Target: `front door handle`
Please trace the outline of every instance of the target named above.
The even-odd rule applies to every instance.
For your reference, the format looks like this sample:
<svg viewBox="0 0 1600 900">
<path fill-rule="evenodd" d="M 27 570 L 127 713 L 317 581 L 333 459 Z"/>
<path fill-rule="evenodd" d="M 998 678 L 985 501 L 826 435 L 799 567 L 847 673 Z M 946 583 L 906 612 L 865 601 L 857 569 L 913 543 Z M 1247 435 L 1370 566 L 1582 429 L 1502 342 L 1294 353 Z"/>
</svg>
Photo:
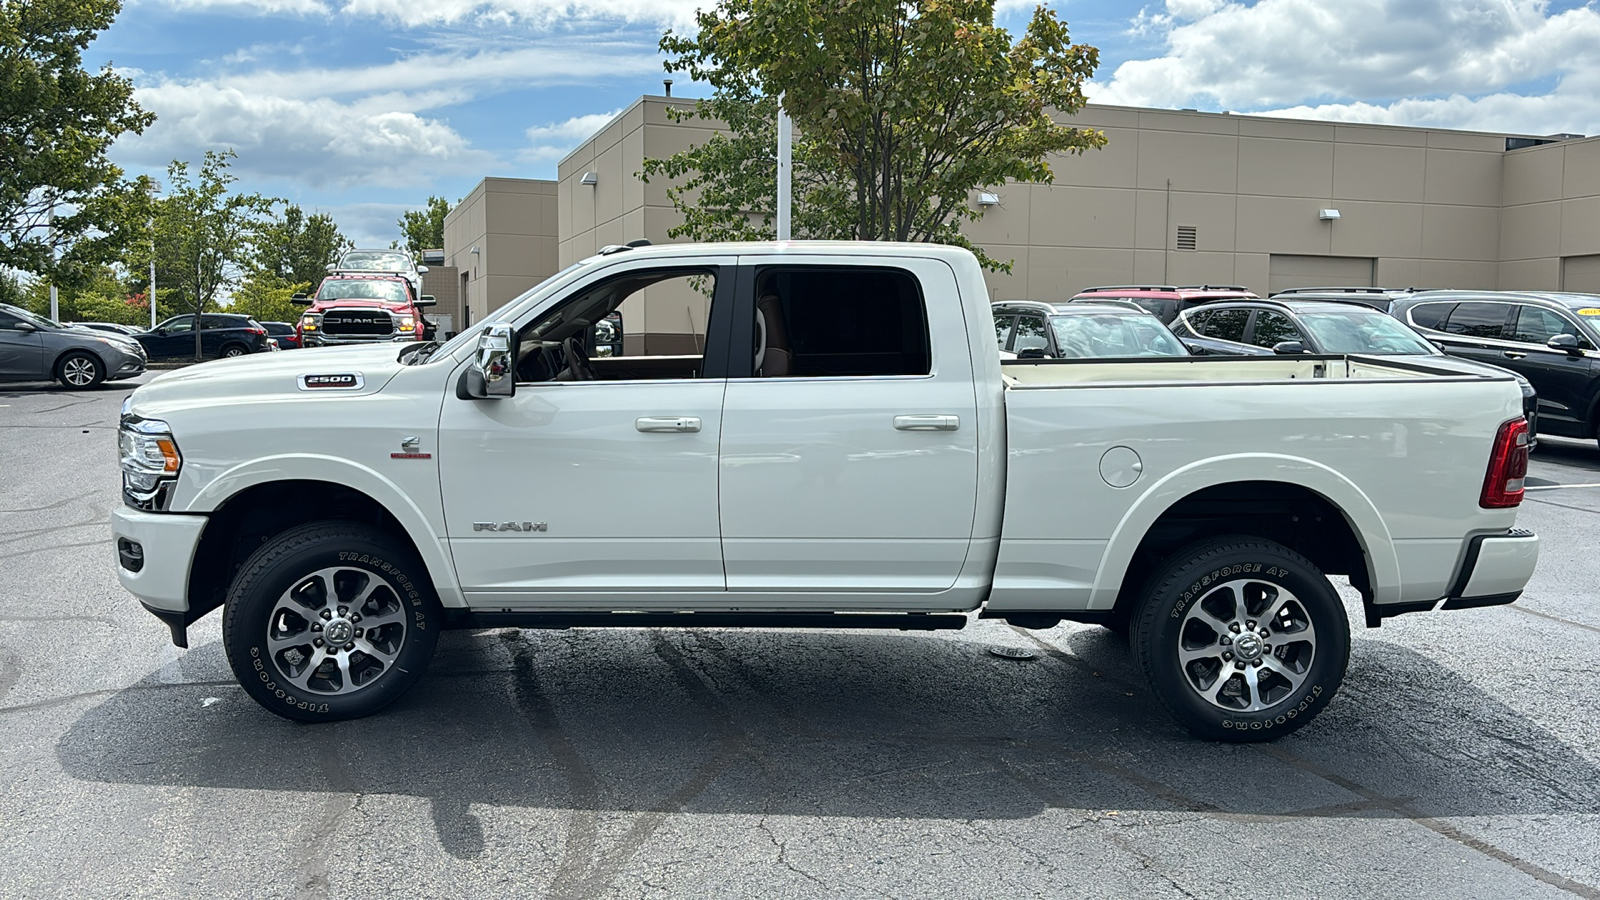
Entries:
<svg viewBox="0 0 1600 900">
<path fill-rule="evenodd" d="M 1502 353 L 1503 357 L 1509 359 L 1521 359 L 1527 356 L 1527 352 L 1511 351 L 1507 350 Z"/>
<path fill-rule="evenodd" d="M 954 431 L 959 429 L 959 417 L 954 415 L 899 415 L 894 417 L 893 424 L 895 429 L 905 431 Z"/>
<path fill-rule="evenodd" d="M 700 417 L 678 416 L 661 416 L 657 417 L 643 417 L 636 419 L 636 430 L 647 433 L 698 433 L 701 429 L 701 421 Z"/>
</svg>

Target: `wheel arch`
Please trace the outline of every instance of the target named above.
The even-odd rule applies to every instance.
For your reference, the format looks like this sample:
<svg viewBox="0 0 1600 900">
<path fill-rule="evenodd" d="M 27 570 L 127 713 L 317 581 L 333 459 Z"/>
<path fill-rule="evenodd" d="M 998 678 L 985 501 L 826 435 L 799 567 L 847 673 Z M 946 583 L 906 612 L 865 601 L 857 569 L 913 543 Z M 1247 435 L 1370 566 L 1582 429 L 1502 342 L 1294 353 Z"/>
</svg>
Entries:
<svg viewBox="0 0 1600 900">
<path fill-rule="evenodd" d="M 70 356 L 77 354 L 90 356 L 100 365 L 104 378 L 109 378 L 111 373 L 109 365 L 103 356 L 93 348 L 78 346 L 68 346 L 57 353 L 51 363 L 48 370 L 51 378 L 58 378 L 62 363 Z"/>
<path fill-rule="evenodd" d="M 1091 590 L 1090 608 L 1126 614 L 1150 569 L 1150 560 L 1191 540 L 1196 532 L 1183 526 L 1203 524 L 1215 533 L 1237 533 L 1257 536 L 1287 544 L 1328 572 L 1346 572 L 1368 605 L 1398 599 L 1401 585 L 1398 557 L 1389 531 L 1373 501 L 1344 475 L 1316 461 L 1274 454 L 1240 454 L 1197 462 L 1173 472 L 1155 483 L 1132 505 L 1112 533 Z M 1314 522 L 1293 521 L 1286 509 L 1298 502 Z"/>
<path fill-rule="evenodd" d="M 207 523 L 201 535 L 188 583 L 189 610 L 186 617 L 191 622 L 221 605 L 234 576 L 249 556 L 265 542 L 294 527 L 318 521 L 355 521 L 373 525 L 408 546 L 423 563 L 443 607 L 456 607 L 465 605 L 452 565 L 441 543 L 419 509 L 390 485 L 391 491 L 372 490 L 366 479 L 317 477 L 282 478 L 283 468 L 277 468 L 278 478 L 233 479 L 225 496 L 218 489 L 213 503 L 207 503 Z"/>
</svg>

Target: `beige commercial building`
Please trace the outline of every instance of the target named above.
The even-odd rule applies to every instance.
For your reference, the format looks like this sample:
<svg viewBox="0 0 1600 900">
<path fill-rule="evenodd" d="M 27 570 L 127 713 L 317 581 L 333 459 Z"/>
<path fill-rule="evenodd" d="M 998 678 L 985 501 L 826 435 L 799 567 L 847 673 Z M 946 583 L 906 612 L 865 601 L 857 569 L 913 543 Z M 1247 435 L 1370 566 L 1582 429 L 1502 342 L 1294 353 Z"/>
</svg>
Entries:
<svg viewBox="0 0 1600 900">
<path fill-rule="evenodd" d="M 444 267 L 456 269 L 459 301 L 464 320 L 454 322 L 456 329 L 465 328 L 556 271 L 558 245 L 556 183 L 546 180 L 490 177 L 480 182 L 446 217 L 444 239 Z"/>
<path fill-rule="evenodd" d="M 1315 284 L 1600 291 L 1600 139 L 1313 122 L 1265 117 L 1091 105 L 1067 122 L 1103 130 L 1110 140 L 1102 150 L 1051 160 L 1054 185 L 1011 183 L 972 197 L 987 213 L 966 232 L 996 259 L 1015 261 L 1011 273 L 988 276 L 993 299 L 1060 300 L 1094 284 L 1241 284 L 1261 293 Z M 645 159 L 665 157 L 707 139 L 714 132 L 702 122 L 669 120 L 665 110 L 688 102 L 646 95 L 561 161 L 556 183 L 489 178 L 452 213 L 445 240 L 449 262 L 491 284 L 484 296 L 490 307 L 603 246 L 639 238 L 666 243 L 668 229 L 680 221 L 661 182 L 644 183 L 638 176 Z M 629 334 L 682 334 L 704 307 L 672 294 L 623 306 Z M 536 200 L 538 212 L 512 213 L 511 206 Z M 481 248 L 476 260 L 465 260 L 469 242 Z M 554 259 L 541 251 L 554 236 Z M 536 243 L 541 255 L 518 255 Z M 544 217 L 553 194 L 554 220 Z"/>
</svg>

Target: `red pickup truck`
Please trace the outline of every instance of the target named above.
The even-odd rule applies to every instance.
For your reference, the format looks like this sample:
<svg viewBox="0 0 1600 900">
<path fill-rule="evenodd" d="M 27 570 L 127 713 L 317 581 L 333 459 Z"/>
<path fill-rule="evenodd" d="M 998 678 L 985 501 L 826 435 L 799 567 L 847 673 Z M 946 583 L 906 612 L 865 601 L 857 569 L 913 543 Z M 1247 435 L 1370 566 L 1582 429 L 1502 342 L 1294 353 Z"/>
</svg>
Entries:
<svg viewBox="0 0 1600 900">
<path fill-rule="evenodd" d="M 300 317 L 296 327 L 304 347 L 392 341 L 407 342 L 433 339 L 434 326 L 424 319 L 421 310 L 436 303 L 432 295 L 415 296 L 411 282 L 402 275 L 335 271 L 324 279 L 315 295 L 295 294 L 294 302 L 310 306 Z"/>
</svg>

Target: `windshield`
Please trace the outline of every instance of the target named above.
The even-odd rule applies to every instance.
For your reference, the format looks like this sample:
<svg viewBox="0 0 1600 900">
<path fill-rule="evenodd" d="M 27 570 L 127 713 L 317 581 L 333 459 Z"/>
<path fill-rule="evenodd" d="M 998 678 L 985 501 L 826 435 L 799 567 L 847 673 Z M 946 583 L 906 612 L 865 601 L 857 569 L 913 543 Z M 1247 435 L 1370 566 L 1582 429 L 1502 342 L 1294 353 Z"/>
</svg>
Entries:
<svg viewBox="0 0 1600 900">
<path fill-rule="evenodd" d="M 1061 358 L 1169 357 L 1190 355 L 1179 340 L 1154 316 L 1139 314 L 1104 314 L 1063 316 L 1051 318 Z"/>
<path fill-rule="evenodd" d="M 19 307 L 7 304 L 0 304 L 0 309 L 40 328 L 52 328 L 59 329 L 67 327 L 58 322 L 36 314 Z"/>
<path fill-rule="evenodd" d="M 369 299 L 399 303 L 409 302 L 405 286 L 402 282 L 371 279 L 326 280 L 317 294 L 316 300 L 345 299 Z"/>
<path fill-rule="evenodd" d="M 406 253 L 395 251 L 350 251 L 343 256 L 339 264 L 339 268 L 347 270 L 372 271 L 387 271 L 398 272 L 411 270 L 411 263 Z"/>
<path fill-rule="evenodd" d="M 1345 310 L 1329 311 L 1298 311 L 1298 319 L 1323 352 L 1333 354 L 1350 353 L 1384 355 L 1438 355 L 1433 346 L 1398 320 L 1384 313 L 1364 307 L 1353 307 Z"/>
<path fill-rule="evenodd" d="M 476 342 L 478 334 L 485 324 L 495 321 L 501 308 L 492 312 L 482 320 L 466 328 L 436 350 L 428 354 L 427 359 L 437 359 L 451 355 L 463 346 Z M 543 280 L 505 305 L 511 306 L 520 302 L 526 298 L 542 291 L 548 286 L 563 278 L 573 271 L 584 266 L 587 261 L 580 261 L 572 264 Z"/>
</svg>

